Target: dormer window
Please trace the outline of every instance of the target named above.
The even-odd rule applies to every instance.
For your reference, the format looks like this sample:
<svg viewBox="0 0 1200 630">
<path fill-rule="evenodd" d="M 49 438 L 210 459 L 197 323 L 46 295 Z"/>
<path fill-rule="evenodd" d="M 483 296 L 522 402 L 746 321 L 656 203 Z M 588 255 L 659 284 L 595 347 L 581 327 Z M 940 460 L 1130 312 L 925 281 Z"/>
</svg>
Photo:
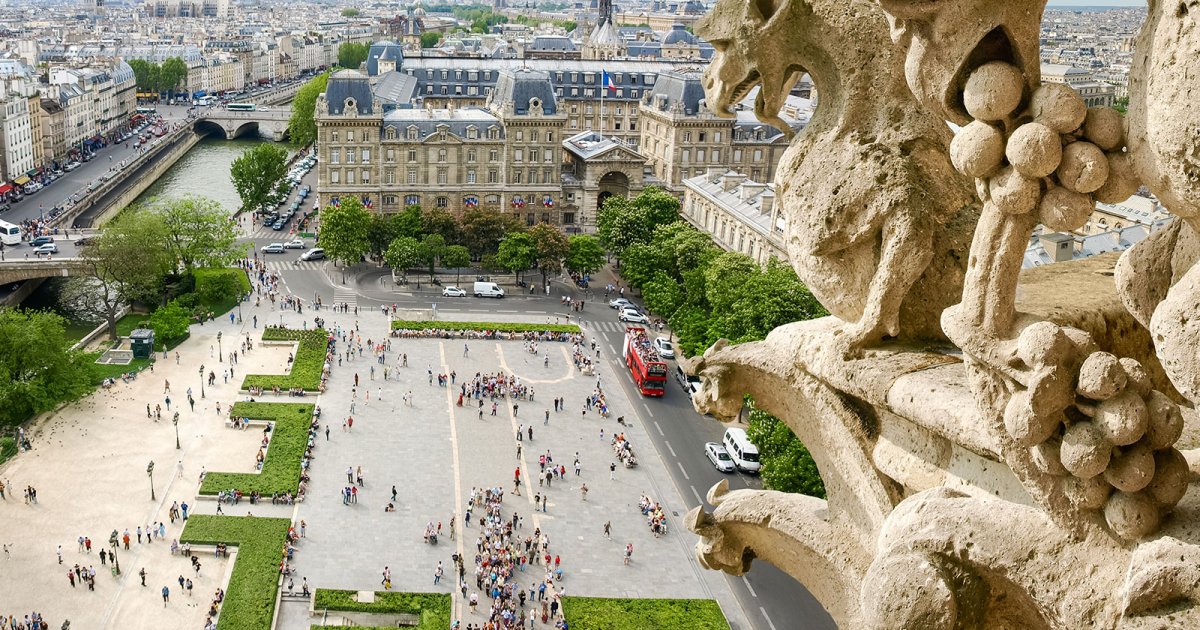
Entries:
<svg viewBox="0 0 1200 630">
<path fill-rule="evenodd" d="M 478 130 L 475 126 L 471 126 L 467 128 L 466 133 L 467 139 L 473 140 L 478 138 Z"/>
<path fill-rule="evenodd" d="M 406 129 L 407 139 L 410 140 L 418 140 L 418 128 L 415 126 L 411 126 Z"/>
<path fill-rule="evenodd" d="M 386 131 L 386 140 L 396 140 L 396 129 L 393 127 L 388 127 Z"/>
<path fill-rule="evenodd" d="M 344 107 L 345 111 L 351 111 L 356 109 L 356 101 L 352 98 L 347 98 L 344 103 Z"/>
</svg>

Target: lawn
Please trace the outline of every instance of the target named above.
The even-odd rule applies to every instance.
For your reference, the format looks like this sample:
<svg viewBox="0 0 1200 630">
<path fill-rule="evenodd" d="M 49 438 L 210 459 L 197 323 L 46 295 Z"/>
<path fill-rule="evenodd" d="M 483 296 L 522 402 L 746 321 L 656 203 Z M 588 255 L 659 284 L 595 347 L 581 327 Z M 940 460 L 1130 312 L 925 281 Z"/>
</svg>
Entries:
<svg viewBox="0 0 1200 630">
<path fill-rule="evenodd" d="M 244 270 L 237 268 L 198 268 L 193 270 L 198 293 L 203 296 L 204 291 L 199 288 L 207 283 L 220 282 L 220 277 L 228 275 L 234 278 L 233 282 L 236 286 L 236 292 L 231 295 L 226 295 L 218 299 L 208 300 L 201 297 L 201 304 L 217 317 L 227 313 L 238 305 L 240 296 L 251 293 L 252 288 L 249 279 Z"/>
<path fill-rule="evenodd" d="M 261 472 L 255 473 L 208 472 L 200 489 L 200 494 L 214 495 L 224 490 L 237 489 L 246 494 L 255 491 L 268 497 L 275 493 L 297 493 L 301 471 L 301 462 L 306 446 L 314 408 L 314 404 L 284 403 L 236 402 L 231 410 L 231 416 L 274 421 L 273 434 Z"/>
<path fill-rule="evenodd" d="M 546 324 L 448 321 L 431 320 L 413 321 L 394 320 L 391 325 L 392 329 L 403 329 L 414 330 L 435 329 L 457 331 L 531 332 L 581 333 L 579 326 L 571 324 Z"/>
<path fill-rule="evenodd" d="M 260 387 L 266 390 L 278 387 L 283 390 L 299 387 L 306 391 L 315 392 L 319 390 L 325 358 L 328 333 L 323 329 L 299 330 L 277 327 L 266 327 L 263 332 L 263 341 L 282 340 L 294 340 L 299 342 L 290 373 L 278 375 L 246 375 L 241 387 L 244 391 L 251 387 Z"/>
<path fill-rule="evenodd" d="M 371 603 L 360 603 L 354 600 L 357 591 L 346 590 L 316 589 L 313 607 L 317 612 L 326 610 L 371 613 L 396 613 L 418 615 L 421 620 L 416 630 L 443 630 L 449 627 L 451 615 L 451 598 L 448 594 L 438 593 L 416 593 L 391 591 L 375 592 L 375 601 Z"/>
<path fill-rule="evenodd" d="M 84 353 L 84 360 L 87 361 L 92 374 L 92 384 L 99 385 L 106 378 L 117 378 L 123 373 L 135 371 L 140 372 L 147 369 L 152 363 L 152 359 L 134 359 L 127 365 L 115 364 L 98 364 L 94 361 L 102 355 L 102 351 Z"/>
<path fill-rule="evenodd" d="M 12 457 L 16 455 L 17 451 L 16 439 L 13 437 L 4 436 L 6 437 L 0 437 L 0 465 Z"/>
<path fill-rule="evenodd" d="M 565 618 L 572 630 L 637 630 L 647 628 L 658 630 L 729 630 L 729 625 L 715 600 L 699 599 L 632 599 L 573 597 L 563 597 L 562 605 Z"/>
<path fill-rule="evenodd" d="M 149 322 L 151 315 L 150 313 L 134 313 L 130 312 L 116 322 L 117 332 L 120 337 L 128 337 L 133 330 L 140 328 L 150 328 Z M 156 336 L 154 351 L 159 352 L 173 349 L 179 345 L 189 337 L 189 333 L 172 341 L 164 346 L 163 341 Z"/>
<path fill-rule="evenodd" d="M 239 517 L 207 515 L 190 515 L 179 541 L 194 544 L 215 544 L 219 542 L 238 547 L 238 554 L 219 617 L 218 628 L 222 630 L 270 630 L 272 623 L 279 577 L 279 563 L 282 558 L 281 552 L 291 521 L 283 518 Z"/>
</svg>

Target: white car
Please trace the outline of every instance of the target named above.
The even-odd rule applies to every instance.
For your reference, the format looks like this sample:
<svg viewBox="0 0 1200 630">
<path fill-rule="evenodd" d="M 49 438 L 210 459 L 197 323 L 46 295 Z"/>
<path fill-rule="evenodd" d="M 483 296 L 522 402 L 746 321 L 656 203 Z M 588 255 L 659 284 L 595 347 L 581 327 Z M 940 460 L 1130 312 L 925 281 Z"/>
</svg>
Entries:
<svg viewBox="0 0 1200 630">
<path fill-rule="evenodd" d="M 609 304 L 610 307 L 616 309 L 622 309 L 626 307 L 631 307 L 635 305 L 627 299 L 623 298 L 617 298 L 610 301 Z"/>
<path fill-rule="evenodd" d="M 619 320 L 623 322 L 632 323 L 648 324 L 649 322 L 647 317 L 633 307 L 624 307 L 619 314 Z"/>
<path fill-rule="evenodd" d="M 284 247 L 283 243 L 276 242 L 262 247 L 261 250 L 264 254 L 279 254 L 284 253 Z"/>
<path fill-rule="evenodd" d="M 442 292 L 442 296 L 447 297 L 467 297 L 467 292 L 459 287 L 451 286 L 446 286 Z"/>
<path fill-rule="evenodd" d="M 35 248 L 34 250 L 35 256 L 49 255 L 58 253 L 57 245 L 53 243 L 46 243 Z"/>
<path fill-rule="evenodd" d="M 726 449 L 720 444 L 716 442 L 707 442 L 705 445 L 705 454 L 716 469 L 722 472 L 730 473 L 735 472 L 736 467 Z"/>
<path fill-rule="evenodd" d="M 672 343 L 667 338 L 659 337 L 653 341 L 653 346 L 662 357 L 669 359 L 674 359 L 675 355 Z"/>
<path fill-rule="evenodd" d="M 306 246 L 302 239 L 294 239 L 284 244 L 284 247 L 288 249 L 302 249 Z"/>
</svg>

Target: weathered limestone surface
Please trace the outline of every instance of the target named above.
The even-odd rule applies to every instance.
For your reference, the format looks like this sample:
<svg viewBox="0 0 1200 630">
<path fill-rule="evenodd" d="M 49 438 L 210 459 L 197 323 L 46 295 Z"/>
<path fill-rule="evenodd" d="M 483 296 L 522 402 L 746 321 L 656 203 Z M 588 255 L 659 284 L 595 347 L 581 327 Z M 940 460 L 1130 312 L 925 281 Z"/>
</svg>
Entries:
<svg viewBox="0 0 1200 630">
<path fill-rule="evenodd" d="M 806 584 L 845 628 L 1152 628 L 1200 626 L 1200 493 L 1193 492 L 1200 469 L 1200 320 L 1200 244 L 1196 222 L 1200 218 L 1200 51 L 1199 4 L 1150 2 L 1150 16 L 1138 37 L 1128 119 L 1109 109 L 1088 109 L 1069 87 L 1040 85 L 1038 41 L 1043 0 L 778 0 L 767 3 L 721 0 L 699 29 L 719 49 L 705 83 L 709 105 L 721 112 L 760 82 L 757 113 L 771 124 L 788 89 L 803 71 L 810 73 L 823 98 L 810 126 L 794 138 L 776 179 L 789 220 L 788 246 L 798 273 L 835 317 L 781 326 L 761 342 L 731 346 L 721 341 L 687 367 L 705 379 L 695 406 L 723 418 L 737 414 L 745 394 L 786 422 L 809 447 L 826 483 L 828 502 L 766 491 L 709 492 L 716 511 L 692 510 L 688 525 L 704 536 L 696 551 L 705 566 L 740 575 L 756 557 L 777 565 Z M 1023 251 L 1035 226 L 1067 231 L 1083 225 L 1096 201 L 1120 201 L 1144 184 L 1181 218 L 1123 255 L 1020 272 Z M 963 126 L 949 142 L 943 119 Z"/>
</svg>

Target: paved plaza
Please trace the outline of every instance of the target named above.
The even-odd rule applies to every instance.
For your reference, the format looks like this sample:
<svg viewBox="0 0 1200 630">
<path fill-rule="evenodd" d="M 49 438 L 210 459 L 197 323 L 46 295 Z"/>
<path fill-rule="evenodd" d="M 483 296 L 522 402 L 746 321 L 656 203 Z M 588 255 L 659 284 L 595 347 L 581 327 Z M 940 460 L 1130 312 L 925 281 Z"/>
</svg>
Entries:
<svg viewBox="0 0 1200 630">
<path fill-rule="evenodd" d="M 315 402 L 322 407 L 322 424 L 306 500 L 293 506 L 241 503 L 223 513 L 289 517 L 306 522 L 306 539 L 300 544 L 294 566 L 313 588 L 378 590 L 384 566 L 391 568 L 394 591 L 454 592 L 451 553 L 465 553 L 471 591 L 477 526 L 449 537 L 450 519 L 461 516 L 471 488 L 502 486 L 506 516 L 515 510 L 522 516 L 521 537 L 539 527 L 549 535 L 551 554 L 562 556 L 564 578 L 557 586 L 573 596 L 716 598 L 734 622 L 742 617 L 723 577 L 700 569 L 691 555 L 695 537 L 680 526 L 688 507 L 678 495 L 616 378 L 602 361 L 596 375 L 586 376 L 572 366 L 569 343 L 541 342 L 535 356 L 522 341 L 395 339 L 383 365 L 374 361 L 368 348 L 361 358 L 335 365 L 327 393 L 301 398 L 267 395 L 259 401 Z M 149 372 L 63 409 L 33 429 L 34 449 L 0 470 L 10 488 L 37 487 L 38 505 L 23 505 L 19 493 L 0 505 L 0 541 L 11 548 L 0 577 L 5 613 L 38 611 L 57 624 L 66 618 L 79 628 L 200 628 L 212 592 L 228 578 L 229 563 L 207 558 L 199 575 L 168 548 L 183 526 L 167 518 L 171 503 L 188 501 L 192 513 L 215 513 L 216 502 L 195 498 L 199 471 L 252 472 L 261 432 L 227 429 L 224 423 L 230 404 L 248 398 L 235 390 L 243 374 L 282 372 L 290 348 L 262 345 L 250 319 L 299 327 L 319 314 L 328 326 L 357 327 L 363 342 L 385 338 L 388 321 L 378 310 L 346 313 L 272 311 L 265 299 L 261 307 L 247 307 L 243 325 L 225 319 L 192 328 L 192 337 Z M 534 400 L 520 400 L 516 415 L 509 401 L 500 400 L 494 418 L 487 398 L 482 421 L 473 399 L 458 407 L 459 384 L 477 374 L 511 373 L 534 390 Z M 165 520 L 166 539 L 133 546 L 119 555 L 124 577 L 114 580 L 96 557 L 112 529 L 131 530 Z M 616 461 L 609 439 L 619 429 L 633 442 L 640 464 L 632 470 L 619 466 L 610 481 L 609 464 Z M 643 493 L 665 506 L 669 533 L 655 539 L 637 505 Z M 226 355 L 249 335 L 255 346 L 234 365 L 235 375 L 226 385 L 221 376 L 228 363 L 215 363 L 217 331 Z M 538 456 L 548 451 L 568 470 L 566 479 L 544 488 L 537 483 Z M 308 628 L 307 604 L 283 603 L 279 628 Z M 69 584 L 65 573 L 76 563 L 97 568 L 96 592 Z M 347 467 L 362 468 L 365 479 L 355 506 L 342 504 Z M 612 414 L 606 419 L 580 410 L 600 379 Z M 199 364 L 217 368 L 216 384 L 199 397 Z M 426 545 L 421 534 L 429 521 L 443 524 L 443 534 L 437 546 Z M 165 400 L 170 395 L 172 413 L 183 403 L 178 452 Z M 154 459 L 156 501 L 151 501 L 145 464 Z M 533 425 L 533 440 L 526 436 L 518 459 L 516 429 Z M 519 578 L 522 585 L 540 580 L 544 569 L 534 566 Z M 178 575 L 194 579 L 192 598 L 178 591 Z M 162 421 L 146 419 L 146 404 L 164 405 Z M 92 538 L 93 553 L 77 552 L 79 535 Z M 435 587 L 433 574 L 439 560 L 447 568 L 446 578 Z M 534 494 L 549 497 L 546 513 L 534 511 Z M 634 545 L 633 563 L 625 567 L 621 555 L 627 542 Z M 453 373 L 455 384 L 439 388 L 435 375 Z M 522 469 L 521 496 L 512 493 L 515 468 Z M 198 400 L 194 412 L 186 407 L 188 386 Z M 171 587 L 171 601 L 163 608 L 161 586 Z M 143 589 L 136 574 L 143 565 L 149 577 Z M 565 411 L 553 412 L 555 397 L 565 398 Z M 342 429 L 353 402 L 353 429 Z M 395 512 L 384 512 L 396 486 Z M 577 451 L 583 473 L 576 478 L 573 463 Z M 605 521 L 613 523 L 611 540 L 602 534 Z M 396 368 L 400 354 L 408 354 L 408 367 Z M 55 550 L 63 544 L 63 566 L 58 566 Z M 625 415 L 630 427 L 618 426 L 616 417 Z M 590 488 L 585 502 L 579 488 L 584 482 Z M 360 384 L 352 400 L 355 373 Z"/>
</svg>

